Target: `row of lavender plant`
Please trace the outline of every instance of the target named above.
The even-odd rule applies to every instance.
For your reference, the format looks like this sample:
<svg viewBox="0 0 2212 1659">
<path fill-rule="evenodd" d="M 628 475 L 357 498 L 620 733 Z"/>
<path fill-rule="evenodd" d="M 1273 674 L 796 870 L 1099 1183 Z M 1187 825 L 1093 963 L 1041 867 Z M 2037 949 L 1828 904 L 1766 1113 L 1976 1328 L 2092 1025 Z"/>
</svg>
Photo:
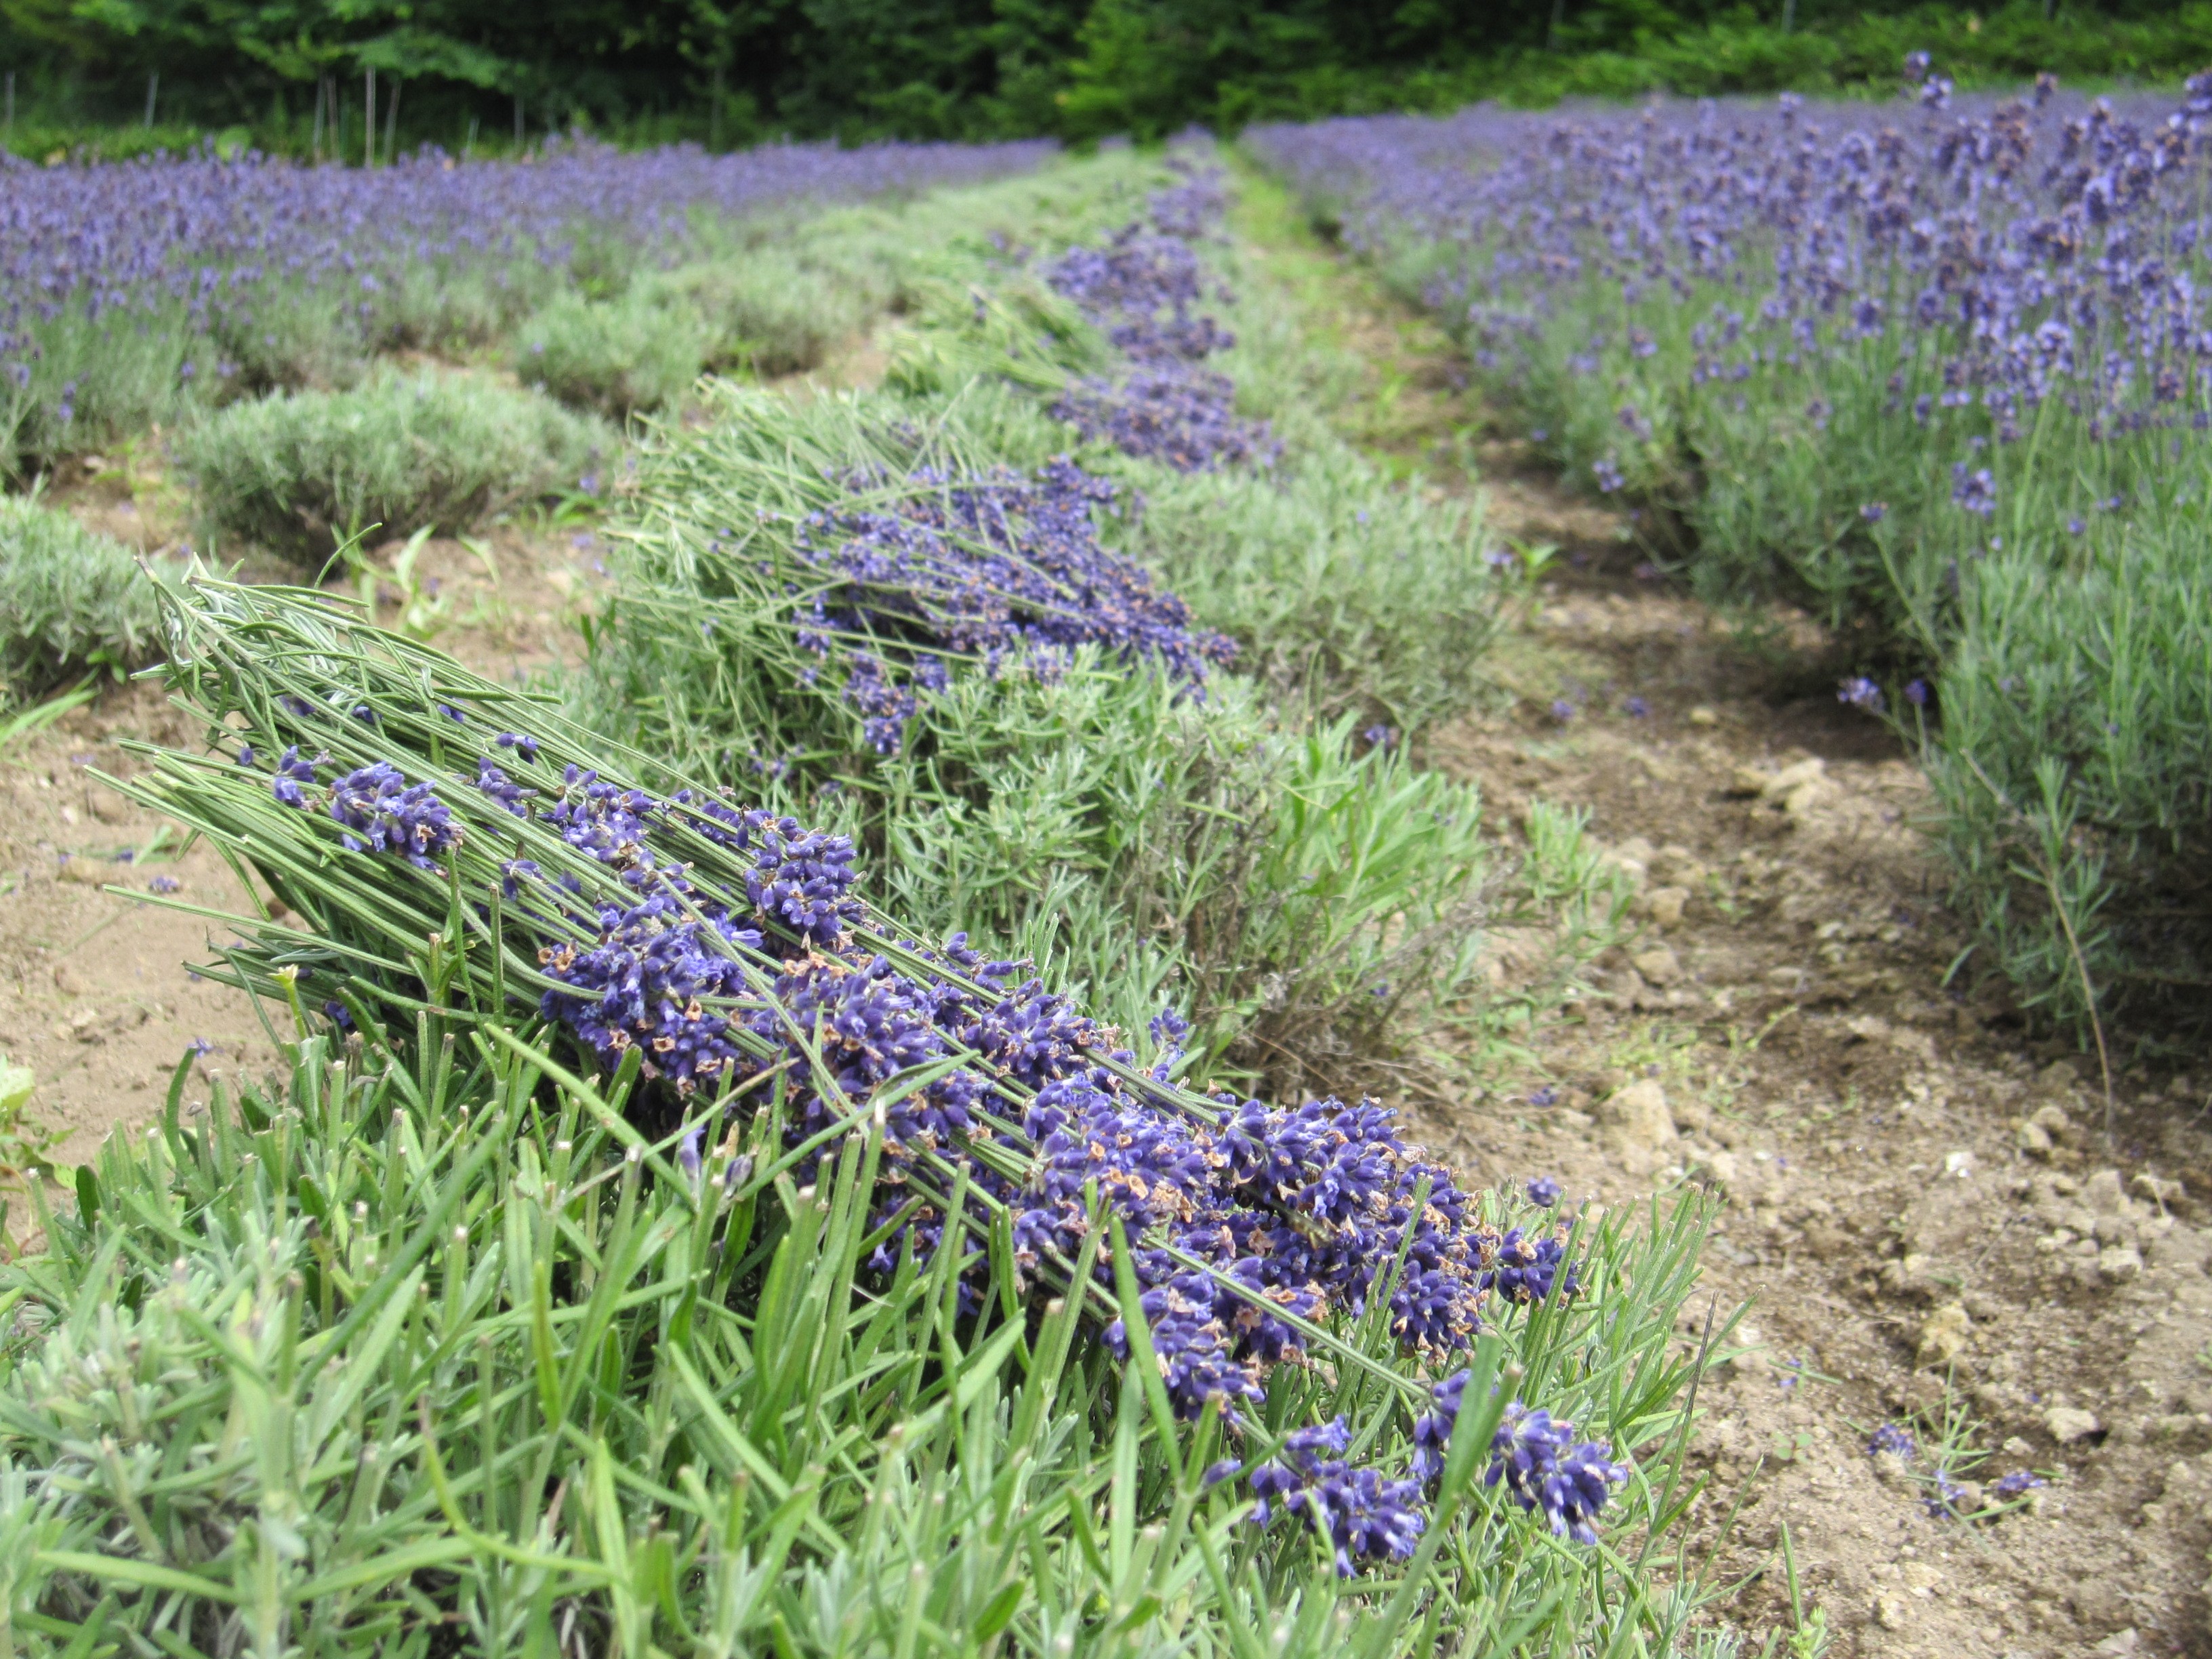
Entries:
<svg viewBox="0 0 2212 1659">
<path fill-rule="evenodd" d="M 1931 722 L 1930 770 L 1945 798 L 1954 867 L 2003 966 L 2051 1012 L 2081 1021 L 2104 999 L 2179 1008 L 2211 983 L 2212 902 L 2197 876 L 2212 839 L 2202 683 L 2212 632 L 2185 600 L 2212 558 L 2202 528 L 2212 447 L 2212 319 L 2204 315 L 2202 235 L 2212 134 L 2212 80 L 2192 81 L 2182 101 L 2070 98 L 2046 76 L 2022 97 L 1963 99 L 1916 56 L 1910 104 L 1869 109 L 1697 104 L 1538 117 L 1480 108 L 1443 120 L 1386 118 L 1255 131 L 1249 140 L 1354 247 L 1462 330 L 1474 368 L 1530 440 L 1587 488 L 1630 502 L 1651 548 L 1716 599 L 1778 592 L 1811 605 L 1863 658 L 1845 699 Z"/>
<path fill-rule="evenodd" d="M 1477 1200 L 1402 1139 L 1392 1112 L 1321 1099 L 1291 1109 L 1174 1084 L 1179 1024 L 1164 1013 L 1141 1045 L 1089 1018 L 1020 963 L 986 961 L 961 938 L 921 942 L 858 899 L 853 845 L 694 785 L 646 789 L 633 755 L 416 644 L 338 620 L 311 595 L 203 581 L 170 604 L 170 685 L 207 726 L 209 750 L 139 750 L 149 769 L 126 788 L 251 868 L 283 906 L 234 922 L 243 940 L 210 970 L 314 1024 L 360 1031 L 413 1067 L 418 1017 L 497 1047 L 511 1026 L 618 1103 L 654 1179 L 722 1198 L 872 1172 L 859 1289 L 943 1282 L 950 1318 L 970 1322 L 1003 1299 L 1071 1298 L 1198 1447 L 1228 1445 L 1196 1488 L 1255 1500 L 1230 1518 L 1261 1528 L 1289 1516 L 1287 1565 L 1310 1537 L 1335 1575 L 1409 1561 L 1433 1641 L 1480 1611 L 1475 1585 L 1528 1607 L 1540 1580 L 1568 1583 L 1577 1619 L 1617 1592 L 1529 1547 L 1513 1516 L 1583 1547 L 1623 1486 L 1644 1525 L 1665 1524 L 1671 1402 L 1683 1371 L 1664 1351 L 1694 1261 L 1688 1211 L 1647 1243 L 1631 1287 L 1618 1230 L 1571 1231 L 1543 1210 Z M 1599 1413 L 1613 1439 L 1589 1439 L 1545 1404 Z M 1514 1370 L 1469 1354 L 1485 1333 L 1518 1357 Z M 1638 1620 L 1680 1616 L 1634 1601 Z M 1330 1400 L 1322 1421 L 1288 1415 Z M 1653 1471 L 1619 1458 L 1642 1446 Z"/>
<path fill-rule="evenodd" d="M 1039 371 L 1037 389 L 1082 398 L 1082 410 L 997 384 L 996 365 L 1045 362 L 1044 324 L 971 354 L 988 377 L 915 394 L 792 404 L 734 386 L 709 392 L 705 419 L 653 434 L 617 532 L 622 593 L 599 629 L 576 701 L 588 718 L 694 772 L 750 777 L 749 788 L 834 821 L 875 854 L 902 913 L 1054 960 L 1117 1018 L 1139 1023 L 1166 998 L 1180 1002 L 1199 1025 L 1195 1050 L 1291 1081 L 1329 1075 L 1466 995 L 1485 927 L 1526 908 L 1487 841 L 1474 792 L 1416 769 L 1364 696 L 1316 730 L 1234 670 L 1239 650 L 1121 550 L 1159 479 L 1276 477 L 1266 427 L 1234 412 L 1229 380 L 1203 365 L 1230 336 L 1199 304 L 1214 285 L 1192 244 L 1218 221 L 1218 180 L 1188 163 L 1132 224 L 1068 250 L 968 270 L 945 336 L 988 327 L 1015 312 L 985 281 L 1042 273 L 1041 302 L 1073 292 L 1107 333 L 1074 381 Z M 1553 920 L 1583 904 L 1576 825 L 1545 816 L 1569 898 Z M 1110 198 L 1159 169 L 1126 161 L 1093 164 L 1071 194 Z M 1076 459 L 1056 453 L 1084 414 L 1109 404 L 1120 413 Z M 1432 529 L 1393 550 L 1457 554 L 1480 571 L 1479 554 Z M 1377 536 L 1414 528 L 1374 489 Z M 1342 514 L 1347 543 L 1366 530 L 1364 508 Z M 1496 602 L 1487 583 L 1458 599 L 1471 609 Z M 1066 209 L 1024 234 L 1066 233 Z"/>
<path fill-rule="evenodd" d="M 409 344 L 482 343 L 561 292 L 618 289 L 630 274 L 725 246 L 731 224 L 776 209 L 866 198 L 1005 176 L 1037 167 L 1054 149 L 1042 142 L 1000 144 L 778 145 L 719 157 L 683 147 L 636 154 L 580 142 L 526 161 L 458 161 L 431 149 L 385 169 L 303 166 L 250 155 L 228 161 L 206 154 L 119 163 L 4 164 L 6 211 L 0 215 L 0 450 L 12 468 L 129 435 L 176 410 L 292 377 L 297 362 Z"/>
</svg>

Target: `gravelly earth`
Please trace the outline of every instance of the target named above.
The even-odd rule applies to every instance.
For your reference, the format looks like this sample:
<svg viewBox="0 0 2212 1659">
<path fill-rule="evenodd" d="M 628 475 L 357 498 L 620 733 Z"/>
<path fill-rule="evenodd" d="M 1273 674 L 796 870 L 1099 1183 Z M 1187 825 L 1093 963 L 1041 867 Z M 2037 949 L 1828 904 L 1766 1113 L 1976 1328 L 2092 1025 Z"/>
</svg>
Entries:
<svg viewBox="0 0 2212 1659">
<path fill-rule="evenodd" d="M 1791 1626 L 1780 1544 L 1786 1525 L 1808 1620 L 1817 1607 L 1844 1656 L 1993 1656 L 2212 1652 L 2205 1588 L 2212 1520 L 2212 1170 L 2206 1088 L 2185 1074 L 2124 1067 L 2106 1099 L 2100 1067 L 2063 1045 L 2038 1042 L 2001 991 L 1948 973 L 1968 940 L 1943 903 L 1942 870 L 1924 834 L 1925 782 L 1887 726 L 1838 704 L 1818 631 L 1798 616 L 1765 617 L 1755 643 L 1656 578 L 1613 514 L 1565 497 L 1463 409 L 1441 354 L 1425 373 L 1431 419 L 1469 436 L 1502 532 L 1560 549 L 1526 626 L 1505 650 L 1500 704 L 1432 736 L 1428 759 L 1484 787 L 1492 815 L 1510 821 L 1535 798 L 1584 807 L 1608 857 L 1635 885 L 1638 934 L 1599 963 L 1592 994 L 1536 1042 L 1539 1065 L 1474 1100 L 1422 1109 L 1420 1127 L 1486 1182 L 1557 1175 L 1571 1198 L 1615 1204 L 1695 1184 L 1718 1205 L 1702 1287 L 1682 1332 L 1692 1342 L 1708 1310 L 1747 1306 L 1734 1358 L 1706 1379 L 1692 1456 L 1711 1479 L 1693 1525 L 1692 1555 L 1730 1595 L 1712 1615 L 1757 1638 Z M 1421 383 L 1419 331 L 1389 318 L 1402 375 Z M 1914 1437 L 1915 1457 L 1869 1455 L 1871 1431 L 1893 1422 Z M 2044 1483 L 2008 1509 L 1996 1482 L 2017 1470 Z"/>
<path fill-rule="evenodd" d="M 153 902 L 161 887 L 174 902 L 236 915 L 253 902 L 223 861 L 203 844 L 179 854 L 181 835 L 93 780 L 95 772 L 126 778 L 142 765 L 124 747 L 131 739 L 192 747 L 199 734 L 150 683 L 111 690 L 0 757 L 0 1051 L 37 1076 L 31 1117 L 57 1140 L 44 1156 L 65 1165 L 89 1159 L 110 1128 L 145 1120 L 158 1108 L 181 1060 L 194 1055 L 184 1084 L 187 1101 L 205 1100 L 210 1079 L 228 1072 L 260 1077 L 278 1060 L 268 1032 L 245 998 L 189 972 L 232 936 L 222 924 Z M 478 672 L 501 677 L 544 665 L 574 650 L 575 616 L 596 603 L 598 547 L 589 530 L 496 526 L 473 551 L 444 538 L 428 542 L 416 565 L 420 585 L 411 595 L 384 584 L 379 619 L 395 626 L 411 600 L 418 626 Z M 47 500 L 146 553 L 173 552 L 186 534 L 179 504 L 155 461 L 125 454 L 64 472 Z M 31 1147 L 0 1133 L 0 1166 L 22 1165 Z M 248 578 L 299 580 L 300 572 L 265 563 L 245 568 Z M 21 1238 L 27 1218 L 19 1201 L 11 1224 Z M 388 569 L 396 544 L 371 556 Z"/>
</svg>

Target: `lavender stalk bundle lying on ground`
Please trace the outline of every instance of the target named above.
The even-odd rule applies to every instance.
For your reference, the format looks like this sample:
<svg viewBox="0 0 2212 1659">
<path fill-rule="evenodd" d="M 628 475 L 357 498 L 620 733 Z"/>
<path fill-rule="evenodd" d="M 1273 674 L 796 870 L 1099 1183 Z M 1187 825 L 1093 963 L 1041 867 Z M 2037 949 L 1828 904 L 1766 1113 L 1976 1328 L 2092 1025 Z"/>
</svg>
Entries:
<svg viewBox="0 0 2212 1659">
<path fill-rule="evenodd" d="M 1206 356 L 1234 345 L 1234 337 L 1212 317 L 1194 311 L 1202 300 L 1206 272 L 1190 244 L 1218 221 L 1224 204 L 1216 173 L 1187 168 L 1185 184 L 1154 194 L 1148 204 L 1149 225 L 1133 222 L 1103 248 L 1072 248 L 1048 269 L 1046 280 L 1103 330 L 1130 366 L 1119 380 L 1087 379 L 1073 383 L 1053 406 L 1051 413 L 1076 425 L 1086 441 L 1103 440 L 1131 456 L 1159 460 L 1183 472 L 1247 461 L 1270 465 L 1280 450 L 1264 423 L 1243 420 L 1233 412 L 1234 387 L 1228 377 L 1200 367 Z"/>
<path fill-rule="evenodd" d="M 1146 658 L 1201 695 L 1207 666 L 1231 659 L 1235 646 L 1220 635 L 1194 628 L 1182 599 L 1157 589 L 1143 567 L 1099 545 L 1093 509 L 1113 510 L 1116 488 L 1060 456 L 1026 479 L 1003 468 L 962 476 L 928 464 L 896 482 L 874 471 L 847 477 L 847 501 L 808 514 L 789 544 L 798 567 L 787 586 L 815 587 L 795 629 L 798 645 L 824 661 L 837 656 L 846 669 L 843 698 L 865 717 L 864 740 L 879 755 L 897 752 L 919 697 L 945 687 L 945 655 L 974 658 L 994 672 L 1011 653 L 1048 675 L 1075 646 L 1098 644 L 1127 662 Z M 725 530 L 726 544 L 742 545 L 742 532 Z"/>
<path fill-rule="evenodd" d="M 852 1136 L 880 1153 L 872 1271 L 890 1276 L 925 1268 L 949 1247 L 963 1307 L 991 1291 L 988 1238 L 1010 1238 L 1017 1293 L 1070 1290 L 1091 1259 L 1102 1340 L 1125 1359 L 1135 1346 L 1113 1291 L 1127 1273 L 1174 1413 L 1253 1432 L 1271 1369 L 1328 1359 L 1376 1370 L 1423 1411 L 1412 1472 L 1400 1478 L 1349 1464 L 1340 1422 L 1295 1436 L 1249 1474 L 1255 1494 L 1311 1522 L 1349 1572 L 1360 1559 L 1407 1555 L 1425 1524 L 1419 1495 L 1460 1408 L 1466 1372 L 1431 1390 L 1346 1345 L 1346 1322 L 1378 1318 L 1401 1352 L 1441 1370 L 1506 1306 L 1557 1306 L 1583 1289 L 1563 1226 L 1500 1227 L 1376 1105 L 1319 1099 L 1290 1109 L 1170 1084 L 1179 1019 L 1156 1020 L 1149 1063 L 1018 963 L 984 961 L 959 935 L 936 947 L 908 939 L 858 899 L 851 843 L 690 787 L 652 794 L 630 777 L 636 760 L 420 646 L 337 620 L 311 596 L 203 582 L 172 607 L 172 684 L 209 723 L 214 757 L 155 749 L 130 791 L 252 865 L 297 921 L 249 922 L 217 975 L 349 1025 L 399 1030 L 427 998 L 484 1026 L 537 1018 L 560 1026 L 635 1119 L 665 1132 L 684 1179 L 735 1180 L 744 1136 L 805 1182 Z M 1583 1540 L 1622 1468 L 1545 1414 L 1511 1405 L 1498 1431 L 1491 1479 L 1562 1534 Z"/>
</svg>

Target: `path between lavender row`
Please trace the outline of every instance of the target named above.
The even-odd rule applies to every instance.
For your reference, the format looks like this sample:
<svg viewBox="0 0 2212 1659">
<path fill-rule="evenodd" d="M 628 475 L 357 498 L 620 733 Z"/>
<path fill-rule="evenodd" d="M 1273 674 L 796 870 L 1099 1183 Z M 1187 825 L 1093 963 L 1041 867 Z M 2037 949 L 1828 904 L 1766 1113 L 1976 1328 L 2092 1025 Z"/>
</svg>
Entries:
<svg viewBox="0 0 2212 1659">
<path fill-rule="evenodd" d="M 1614 1204 L 1695 1183 L 1719 1204 L 1694 1319 L 1747 1302 L 1744 1354 L 1705 1383 L 1695 1459 L 1711 1480 L 1692 1524 L 1692 1565 L 1748 1585 L 1716 1612 L 1756 1638 L 1790 1622 L 1780 1544 L 1786 1523 L 1809 1611 L 1820 1607 L 1844 1656 L 2212 1652 L 2204 1590 L 2212 1476 L 2212 1283 L 2206 1277 L 2212 1165 L 2203 1090 L 2186 1078 L 2130 1073 L 2118 1079 L 2111 1139 L 2094 1067 L 2030 1044 L 2002 997 L 1943 983 L 1966 939 L 1942 905 L 1942 877 L 1917 829 L 1923 781 L 1885 726 L 1838 703 L 1818 629 L 1778 611 L 1732 627 L 1656 577 L 1618 516 L 1564 493 L 1468 395 L 1442 333 L 1297 227 L 1271 186 L 1248 177 L 1239 223 L 1255 264 L 1321 330 L 1368 356 L 1370 395 L 1340 416 L 1348 435 L 1401 464 L 1416 488 L 1486 490 L 1500 532 L 1560 550 L 1532 613 L 1498 653 L 1497 696 L 1427 741 L 1429 763 L 1480 784 L 1501 826 L 1536 798 L 1580 806 L 1636 888 L 1642 935 L 1601 963 L 1593 995 L 1535 1042 L 1536 1060 L 1483 1089 L 1415 1103 L 1422 1133 L 1484 1183 L 1557 1175 L 1570 1194 Z M 1946 1413 L 1973 1419 L 1980 1464 L 1951 1468 L 1970 1510 L 2016 1469 L 2046 1480 L 2028 1505 L 1985 1524 L 1929 1514 L 1936 1434 Z M 1915 1457 L 1870 1457 L 1868 1437 L 1883 1422 L 1911 1422 Z"/>
</svg>

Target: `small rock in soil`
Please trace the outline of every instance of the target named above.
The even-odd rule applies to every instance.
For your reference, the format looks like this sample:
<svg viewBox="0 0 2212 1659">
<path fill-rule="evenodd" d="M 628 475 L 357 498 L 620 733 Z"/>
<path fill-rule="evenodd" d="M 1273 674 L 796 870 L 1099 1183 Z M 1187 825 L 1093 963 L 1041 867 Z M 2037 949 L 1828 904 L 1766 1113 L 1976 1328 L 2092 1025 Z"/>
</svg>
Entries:
<svg viewBox="0 0 2212 1659">
<path fill-rule="evenodd" d="M 2045 1429 L 2058 1444 L 2071 1444 L 2099 1432 L 2101 1425 L 2096 1417 L 2089 1412 L 2077 1407 L 2055 1407 L 2046 1413 L 2044 1420 Z"/>
<path fill-rule="evenodd" d="M 1957 1302 L 1939 1306 L 1922 1324 L 1917 1348 L 1917 1363 L 1925 1367 L 1942 1367 L 1954 1361 L 1966 1347 L 1972 1326 L 1966 1308 Z"/>
<path fill-rule="evenodd" d="M 1650 1151 L 1676 1139 L 1677 1132 L 1663 1087 L 1655 1079 L 1644 1079 L 1631 1082 L 1600 1104 L 1600 1120 L 1609 1142 Z"/>
</svg>

